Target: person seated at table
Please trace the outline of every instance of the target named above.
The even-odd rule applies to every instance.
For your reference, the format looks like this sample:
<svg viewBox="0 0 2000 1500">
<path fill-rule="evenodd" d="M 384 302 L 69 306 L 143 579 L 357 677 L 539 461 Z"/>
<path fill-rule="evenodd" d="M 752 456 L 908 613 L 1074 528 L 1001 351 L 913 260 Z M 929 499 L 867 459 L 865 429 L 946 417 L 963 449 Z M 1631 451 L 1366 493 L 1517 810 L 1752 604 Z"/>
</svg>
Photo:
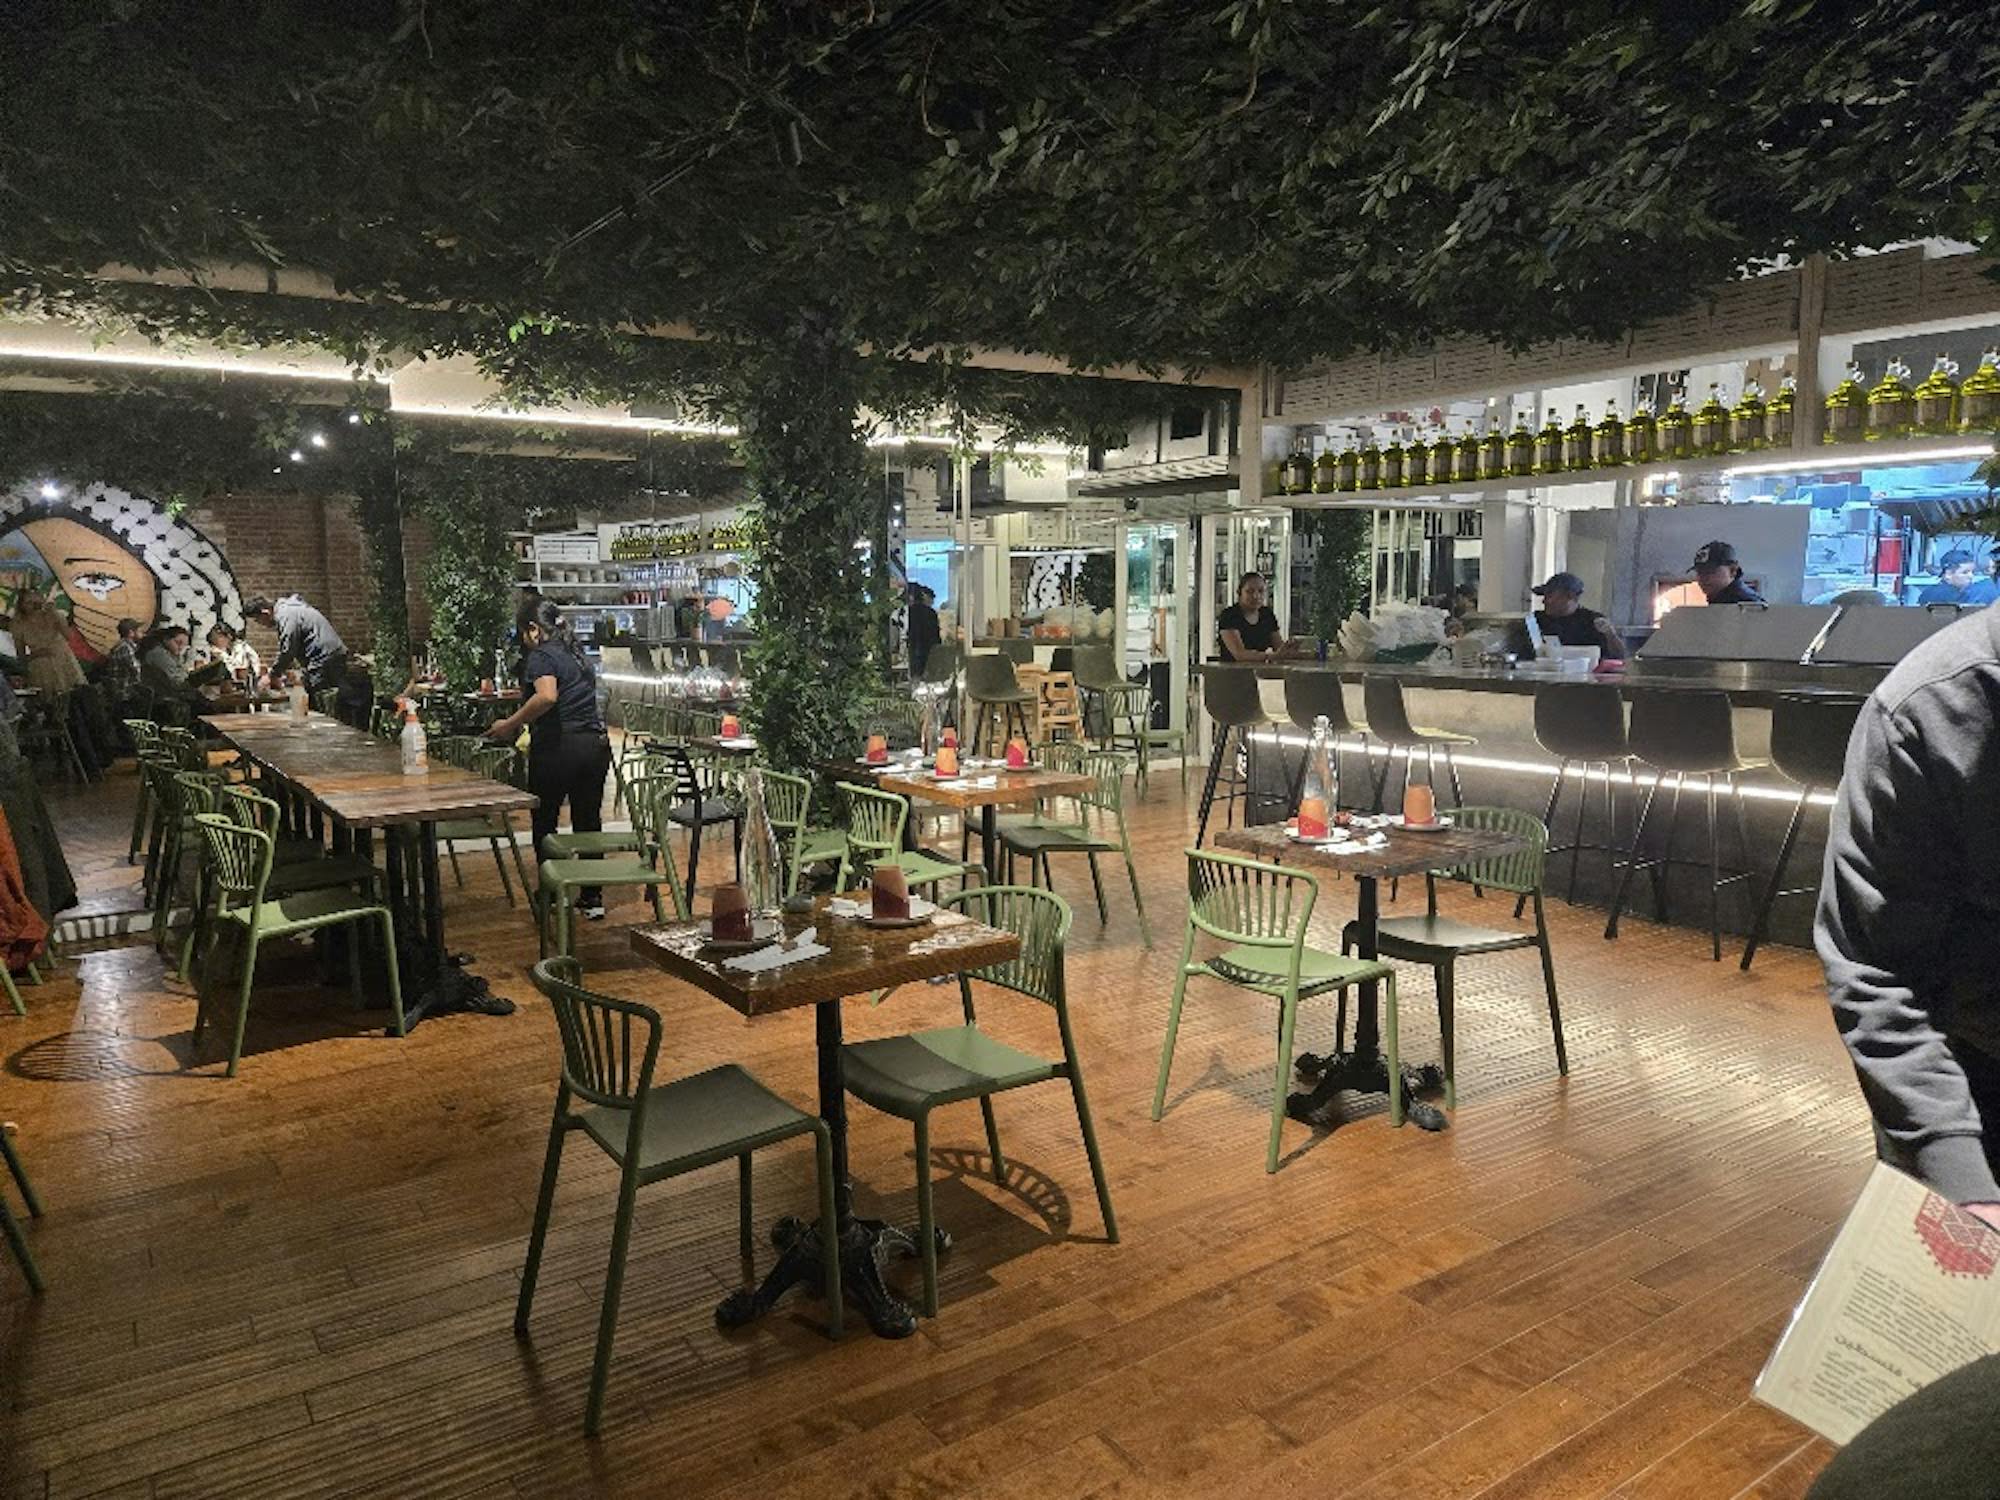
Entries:
<svg viewBox="0 0 2000 1500">
<path fill-rule="evenodd" d="M 1626 653 L 1625 644 L 1605 615 L 1581 605 L 1585 584 L 1576 573 L 1557 572 L 1542 585 L 1530 590 L 1543 601 L 1533 615 L 1545 642 L 1567 646 L 1599 646 L 1603 660 L 1624 660 Z M 1510 628 L 1507 649 L 1519 657 L 1532 655 L 1532 644 L 1524 620 Z"/>
<path fill-rule="evenodd" d="M 579 647 L 563 610 L 544 598 L 522 603 L 515 622 L 526 651 L 519 671 L 523 700 L 518 710 L 488 726 L 487 738 L 511 744 L 525 725 L 529 730 L 528 789 L 539 799 L 532 815 L 532 839 L 539 860 L 544 838 L 556 831 L 563 803 L 568 802 L 573 832 L 601 832 L 604 792 L 613 752 L 598 705 L 596 671 Z M 602 890 L 588 887 L 579 892 L 576 909 L 589 920 L 603 920 L 605 913 Z"/>
<path fill-rule="evenodd" d="M 1236 603 L 1222 611 L 1217 618 L 1220 653 L 1224 662 L 1249 663 L 1278 660 L 1291 653 L 1291 645 L 1283 636 L 1276 618 L 1267 605 L 1268 590 L 1265 578 L 1260 572 L 1252 571 L 1244 574 L 1239 582 Z"/>
<path fill-rule="evenodd" d="M 226 624 L 217 621 L 207 633 L 205 661 L 219 663 L 230 676 L 247 685 L 254 685 L 262 673 L 261 657 L 245 638 L 239 636 Z"/>
<path fill-rule="evenodd" d="M 1991 579 L 1975 579 L 1976 568 L 1973 554 L 1967 550 L 1955 548 L 1943 553 L 1937 560 L 1938 581 L 1924 588 L 1917 597 L 1917 605 L 1948 604 L 1969 607 L 1990 605 L 1998 595 Z"/>
<path fill-rule="evenodd" d="M 192 635 L 187 626 L 170 622 L 158 626 L 139 643 L 138 654 L 141 686 L 159 697 L 190 699 L 193 692 L 189 682 L 190 672 L 187 657 Z"/>
</svg>

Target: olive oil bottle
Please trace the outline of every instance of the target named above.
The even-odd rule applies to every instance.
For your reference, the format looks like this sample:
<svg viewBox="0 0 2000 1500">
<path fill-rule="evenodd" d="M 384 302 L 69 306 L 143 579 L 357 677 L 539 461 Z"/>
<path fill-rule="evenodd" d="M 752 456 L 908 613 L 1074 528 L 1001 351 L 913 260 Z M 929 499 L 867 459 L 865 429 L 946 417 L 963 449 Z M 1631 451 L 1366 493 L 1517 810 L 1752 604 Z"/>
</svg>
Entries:
<svg viewBox="0 0 2000 1500">
<path fill-rule="evenodd" d="M 1932 372 L 1915 390 L 1914 428 L 1925 434 L 1950 434 L 1957 429 L 1958 366 L 1948 355 L 1941 353 L 1935 359 Z"/>
<path fill-rule="evenodd" d="M 1792 444 L 1795 430 L 1796 377 L 1787 374 L 1781 380 L 1779 392 L 1767 405 L 1765 422 L 1767 446 L 1774 448 L 1789 448 Z"/>
<path fill-rule="evenodd" d="M 1382 452 L 1372 432 L 1364 442 L 1359 454 L 1357 472 L 1357 487 L 1363 491 L 1382 488 L 1381 470 L 1382 464 Z"/>
<path fill-rule="evenodd" d="M 1457 450 L 1446 426 L 1440 424 L 1435 438 L 1430 446 L 1428 478 L 1432 484 L 1451 482 L 1455 477 Z"/>
<path fill-rule="evenodd" d="M 1422 485 L 1429 480 L 1430 446 L 1421 433 L 1413 434 L 1404 448 L 1403 481 L 1406 486 Z"/>
<path fill-rule="evenodd" d="M 1539 474 L 1560 472 L 1563 466 L 1565 431 L 1558 415 L 1551 411 L 1536 436 L 1535 441 L 1533 472 Z"/>
<path fill-rule="evenodd" d="M 1660 455 L 1656 421 L 1650 403 L 1642 399 L 1635 403 L 1634 413 L 1626 424 L 1625 437 L 1625 450 L 1628 461 L 1635 464 L 1653 463 Z"/>
<path fill-rule="evenodd" d="M 1336 490 L 1338 462 L 1336 452 L 1329 446 L 1322 450 L 1314 465 L 1314 481 L 1313 488 L 1315 493 L 1331 493 Z"/>
<path fill-rule="evenodd" d="M 1741 397 L 1729 413 L 1728 432 L 1728 445 L 1731 451 L 1753 451 L 1763 449 L 1767 442 L 1767 409 L 1760 382 L 1746 381 Z"/>
<path fill-rule="evenodd" d="M 1728 452 L 1730 414 L 1728 406 L 1722 401 L 1720 383 L 1711 383 L 1708 398 L 1695 412 L 1692 423 L 1692 452 L 1697 455 L 1713 455 Z"/>
<path fill-rule="evenodd" d="M 1595 426 L 1591 448 L 1592 466 L 1602 468 L 1622 466 L 1626 461 L 1626 425 L 1619 413 L 1617 403 L 1614 398 L 1608 403 L 1605 417 Z"/>
<path fill-rule="evenodd" d="M 1358 490 L 1358 452 L 1353 441 L 1350 437 L 1336 460 L 1336 490 L 1350 493 Z"/>
<path fill-rule="evenodd" d="M 1883 378 L 1867 396 L 1865 439 L 1872 441 L 1910 436 L 1915 420 L 1915 394 L 1909 382 L 1910 368 L 1899 356 L 1889 361 Z"/>
<path fill-rule="evenodd" d="M 1295 437 L 1293 450 L 1286 462 L 1283 489 L 1287 495 L 1305 494 L 1311 492 L 1313 464 L 1306 437 Z"/>
<path fill-rule="evenodd" d="M 1536 472 L 1537 437 L 1529 426 L 1526 412 L 1517 415 L 1514 427 L 1506 442 L 1507 462 L 1506 475 L 1513 477 L 1528 477 Z"/>
<path fill-rule="evenodd" d="M 1959 389 L 1958 422 L 1964 431 L 1990 432 L 2000 427 L 2000 349 L 1989 349 L 1982 356 L 1978 367 L 1966 379 Z"/>
<path fill-rule="evenodd" d="M 1405 484 L 1405 469 L 1406 449 L 1399 437 L 1392 437 L 1391 442 L 1382 449 L 1379 474 L 1381 488 L 1399 488 Z"/>
<path fill-rule="evenodd" d="M 1586 471 L 1592 467 L 1592 448 L 1593 430 L 1584 405 L 1580 403 L 1576 406 L 1574 418 L 1564 433 L 1563 467 L 1570 471 Z"/>
<path fill-rule="evenodd" d="M 1667 411 L 1660 416 L 1656 424 L 1660 458 L 1675 461 L 1691 458 L 1695 452 L 1693 440 L 1693 420 L 1686 408 L 1685 391 L 1677 385 L 1672 392 Z"/>
<path fill-rule="evenodd" d="M 1825 423 L 1822 441 L 1826 443 L 1852 442 L 1862 438 L 1865 429 L 1868 396 L 1862 382 L 1862 373 L 1859 363 L 1849 362 L 1843 379 L 1825 399 Z"/>
</svg>

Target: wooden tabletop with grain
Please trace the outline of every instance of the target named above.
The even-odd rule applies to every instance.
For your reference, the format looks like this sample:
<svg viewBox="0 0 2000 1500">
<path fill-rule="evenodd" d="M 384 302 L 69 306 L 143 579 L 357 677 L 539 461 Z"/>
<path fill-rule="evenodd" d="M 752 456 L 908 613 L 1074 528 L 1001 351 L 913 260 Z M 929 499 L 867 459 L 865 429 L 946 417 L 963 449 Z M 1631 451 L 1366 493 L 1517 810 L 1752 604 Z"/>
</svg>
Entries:
<svg viewBox="0 0 2000 1500">
<path fill-rule="evenodd" d="M 960 808 L 1003 807 L 1031 804 L 1045 797 L 1079 795 L 1092 789 L 1096 780 L 1089 775 L 1036 768 L 1009 770 L 1002 767 L 968 768 L 961 777 L 940 779 L 928 770 L 892 762 L 886 766 L 871 766 L 855 761 L 823 762 L 822 769 L 838 779 L 877 785 L 886 791 Z"/>
<path fill-rule="evenodd" d="M 787 938 L 810 926 L 817 928 L 817 940 L 831 950 L 825 955 L 761 973 L 745 973 L 724 967 L 729 954 L 709 951 L 707 921 L 632 928 L 630 939 L 635 952 L 673 976 L 694 985 L 750 1017 L 843 998 L 1008 961 L 1020 953 L 1019 937 L 941 908 L 923 925 L 876 929 L 859 920 L 831 917 L 821 896 L 811 913 L 788 913 L 779 918 Z"/>
<path fill-rule="evenodd" d="M 281 714 L 208 714 L 202 721 L 249 760 L 273 776 L 292 785 L 333 818 L 358 828 L 432 822 L 532 809 L 539 799 L 516 787 L 433 761 L 423 774 L 403 775 L 399 747 L 313 712 L 302 725 Z"/>
<path fill-rule="evenodd" d="M 1213 838 L 1217 847 L 1275 861 L 1328 869 L 1366 879 L 1388 879 L 1416 875 L 1513 853 L 1522 847 L 1524 841 L 1507 833 L 1451 828 L 1429 832 L 1409 831 L 1392 825 L 1381 830 L 1389 841 L 1377 849 L 1346 852 L 1293 839 L 1279 823 L 1224 830 Z"/>
</svg>

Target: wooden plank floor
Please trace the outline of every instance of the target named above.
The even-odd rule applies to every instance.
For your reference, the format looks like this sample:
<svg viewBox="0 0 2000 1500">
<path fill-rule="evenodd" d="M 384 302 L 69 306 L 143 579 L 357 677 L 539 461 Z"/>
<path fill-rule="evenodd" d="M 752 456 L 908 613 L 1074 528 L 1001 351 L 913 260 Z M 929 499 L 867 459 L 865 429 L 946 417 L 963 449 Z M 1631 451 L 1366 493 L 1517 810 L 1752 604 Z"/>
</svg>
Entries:
<svg viewBox="0 0 2000 1500">
<path fill-rule="evenodd" d="M 1327 1135 L 1289 1125 L 1282 1172 L 1261 1171 L 1273 1069 L 1271 1006 L 1217 986 L 1192 992 L 1164 1122 L 1147 1119 L 1152 1076 L 1180 934 L 1188 809 L 1163 777 L 1135 818 L 1157 947 L 1143 951 L 1121 880 L 1101 932 L 1079 867 L 1057 872 L 1079 909 L 1069 981 L 1124 1242 L 1106 1245 L 1066 1095 L 1058 1086 L 1000 1101 L 1008 1183 L 991 1183 L 977 1110 L 946 1111 L 934 1125 L 937 1212 L 958 1238 L 943 1266 L 942 1315 L 900 1345 L 855 1330 L 832 1346 L 797 1293 L 760 1327 L 720 1334 L 712 1306 L 736 1280 L 734 1174 L 724 1168 L 642 1194 L 603 1439 L 585 1442 L 579 1427 L 614 1196 L 609 1164 L 577 1145 L 567 1159 L 530 1342 L 509 1329 L 555 1077 L 554 1026 L 525 980 L 533 930 L 502 898 L 490 861 L 471 856 L 448 908 L 453 938 L 521 1008 L 513 1018 L 444 1017 L 397 1043 L 314 979 L 304 953 L 275 961 L 254 1013 L 240 1078 L 189 1061 L 190 999 L 143 944 L 88 953 L 0 1021 L 0 1101 L 47 1203 L 31 1234 L 52 1288 L 36 1301 L 0 1261 L 0 1495 L 18 1497 L 520 1496 L 1113 1497 L 1798 1497 L 1828 1454 L 1823 1443 L 1747 1399 L 1750 1382 L 1870 1163 L 1868 1124 L 1809 954 L 1772 948 L 1751 977 L 1706 960 L 1704 936 L 1634 922 L 1606 945 L 1599 913 L 1553 906 L 1573 1073 L 1556 1078 L 1531 953 L 1475 964 L 1461 978 L 1459 1111 L 1449 1134 L 1391 1130 L 1377 1101 Z M 797 1101 L 814 1096 L 810 1014 L 745 1019 L 635 963 L 619 928 L 639 912 L 629 901 L 582 937 L 593 982 L 661 1008 L 676 1071 L 738 1058 Z M 134 882 L 123 856 L 133 784 L 128 770 L 91 792 L 57 790 L 58 817 L 92 906 L 115 907 Z M 906 1126 L 859 1111 L 852 1156 L 865 1211 L 913 1216 L 915 1163 Z M 810 1152 L 779 1148 L 757 1158 L 758 1218 L 810 1210 Z M 948 1019 L 954 992 L 920 987 L 850 1013 L 850 1036 Z M 992 1001 L 982 1018 L 1022 1045 L 1054 1046 L 1047 1012 Z M 1408 1051 L 1435 1056 L 1426 975 L 1408 989 Z M 1328 884 L 1319 919 L 1329 943 L 1354 900 L 1348 883 Z M 1326 1046 L 1331 1008 L 1308 1005 L 1300 1045 Z"/>
</svg>

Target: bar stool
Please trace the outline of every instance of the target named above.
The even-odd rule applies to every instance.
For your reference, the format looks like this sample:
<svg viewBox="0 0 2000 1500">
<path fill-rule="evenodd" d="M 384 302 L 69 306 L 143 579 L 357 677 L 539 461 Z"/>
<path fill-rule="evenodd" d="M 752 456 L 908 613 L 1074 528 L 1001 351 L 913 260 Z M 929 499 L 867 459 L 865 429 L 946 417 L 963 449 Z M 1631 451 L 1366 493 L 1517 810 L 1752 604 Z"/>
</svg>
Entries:
<svg viewBox="0 0 2000 1500">
<path fill-rule="evenodd" d="M 1094 644 L 1073 647 L 1073 670 L 1087 728 L 1094 700 L 1101 732 L 1097 742 L 1104 749 L 1130 748 L 1143 764 L 1147 748 L 1143 716 L 1150 707 L 1150 689 L 1148 683 L 1131 681 L 1122 674 L 1111 646 Z"/>
<path fill-rule="evenodd" d="M 1035 704 L 1034 696 L 1018 682 L 1013 659 L 1001 654 L 982 654 L 969 657 L 965 664 L 965 696 L 970 705 L 973 724 L 973 753 L 979 754 L 989 722 L 997 716 L 1000 721 L 1003 741 L 1009 730 L 1016 730 L 1025 736 L 1028 732 L 1028 710 Z"/>
<path fill-rule="evenodd" d="M 1331 766 L 1334 776 L 1334 806 L 1340 806 L 1340 790 L 1343 784 L 1341 753 L 1343 742 L 1349 735 L 1358 736 L 1365 756 L 1368 726 L 1349 720 L 1338 674 L 1334 671 L 1289 670 L 1284 677 L 1286 716 L 1290 724 L 1308 736 L 1308 744 L 1292 782 L 1289 807 L 1297 808 L 1311 756 L 1310 739 L 1317 719 L 1326 718 L 1331 734 Z"/>
<path fill-rule="evenodd" d="M 1251 778 L 1250 753 L 1257 730 L 1277 731 L 1276 721 L 1264 710 L 1258 679 L 1253 667 L 1241 666 L 1208 669 L 1203 696 L 1206 711 L 1215 724 L 1211 755 L 1200 806 L 1196 847 L 1202 846 L 1224 761 L 1231 762 L 1225 797 L 1227 826 L 1233 825 L 1233 805 L 1240 796 L 1246 803 L 1246 825 L 1250 820 Z M 1246 760 L 1242 774 L 1238 774 L 1233 760 L 1239 750 Z"/>
<path fill-rule="evenodd" d="M 1023 636 L 997 639 L 994 644 L 995 651 L 1016 665 L 1025 665 L 1033 662 L 1035 658 L 1035 646 L 1032 638 Z"/>
<path fill-rule="evenodd" d="M 1615 876 L 1619 860 L 1615 787 L 1612 776 L 1614 766 L 1629 774 L 1632 758 L 1622 696 L 1614 686 L 1545 683 L 1536 688 L 1534 704 L 1534 732 L 1538 745 L 1560 762 L 1542 820 L 1553 840 L 1561 797 L 1572 765 L 1579 765 L 1583 771 L 1572 843 L 1549 845 L 1549 858 L 1565 852 L 1571 855 L 1567 902 L 1575 904 L 1581 851 L 1601 849 L 1607 854 L 1607 876 Z M 1589 800 L 1588 777 L 1595 767 L 1604 771 L 1605 842 L 1601 845 L 1584 842 Z"/>
<path fill-rule="evenodd" d="M 1418 728 L 1409 720 L 1401 679 L 1369 673 L 1363 682 L 1367 732 L 1391 750 L 1375 780 L 1374 807 L 1378 813 L 1382 809 L 1394 751 L 1404 751 L 1404 787 L 1406 792 L 1411 778 L 1414 754 L 1419 750 L 1426 752 L 1429 783 L 1435 787 L 1436 754 L 1442 748 L 1452 791 L 1452 806 L 1459 806 L 1463 801 L 1460 779 L 1452 753 L 1454 747 L 1469 747 L 1478 744 L 1475 737 L 1432 728 Z"/>
<path fill-rule="evenodd" d="M 1720 961 L 1719 892 L 1722 886 L 1751 879 L 1748 868 L 1725 871 L 1720 864 L 1716 820 L 1715 777 L 1724 777 L 1734 802 L 1740 847 L 1746 867 L 1749 855 L 1737 774 L 1764 764 L 1742 758 L 1736 750 L 1732 707 L 1726 693 L 1709 690 L 1653 690 L 1634 693 L 1628 742 L 1633 755 L 1656 772 L 1634 830 L 1631 852 L 1613 900 L 1605 935 L 1614 939 L 1632 877 L 1641 868 L 1651 872 L 1658 921 L 1666 920 L 1666 876 L 1670 873 L 1674 840 L 1686 778 L 1700 775 L 1706 796 L 1710 923 L 1713 959 Z M 1641 860 L 1644 837 L 1661 784 L 1670 773 L 1675 778 L 1674 799 L 1659 857 Z"/>
<path fill-rule="evenodd" d="M 1800 788 L 1776 861 L 1757 910 L 1739 968 L 1747 972 L 1764 937 L 1775 901 L 1781 897 L 1817 893 L 1818 883 L 1786 890 L 1781 886 L 1813 793 L 1837 787 L 1843 775 L 1847 745 L 1865 700 L 1784 695 L 1773 705 L 1771 725 L 1771 758 L 1774 768 Z"/>
</svg>

